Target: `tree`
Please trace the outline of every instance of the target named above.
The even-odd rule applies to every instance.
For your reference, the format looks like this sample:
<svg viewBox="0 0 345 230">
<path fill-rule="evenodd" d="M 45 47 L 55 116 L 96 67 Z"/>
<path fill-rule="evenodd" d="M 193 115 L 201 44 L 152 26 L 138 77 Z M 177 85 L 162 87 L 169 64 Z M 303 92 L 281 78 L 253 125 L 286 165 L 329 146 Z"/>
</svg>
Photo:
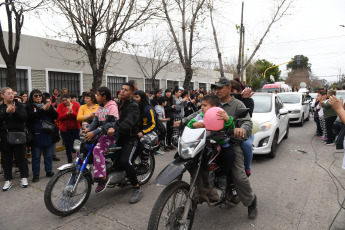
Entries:
<svg viewBox="0 0 345 230">
<path fill-rule="evenodd" d="M 172 45 L 172 43 L 168 44 L 162 41 L 164 39 L 163 36 L 159 37 L 154 33 L 152 36 L 152 42 L 143 46 L 133 45 L 128 47 L 133 47 L 130 52 L 134 54 L 132 57 L 138 65 L 142 74 L 143 74 L 144 78 L 152 80 L 152 88 L 157 89 L 155 82 L 156 77 L 160 71 L 176 60 L 175 53 L 175 49 Z M 144 57 L 139 56 L 141 53 Z"/>
<path fill-rule="evenodd" d="M 173 38 L 177 51 L 179 59 L 185 71 L 185 78 L 183 86 L 188 91 L 193 74 L 192 63 L 193 58 L 196 53 L 193 52 L 193 44 L 195 37 L 194 38 L 198 20 L 203 14 L 203 7 L 206 0 L 195 0 L 191 1 L 185 0 L 177 0 L 173 1 L 167 0 L 162 0 L 164 15 L 164 17 L 169 27 L 170 32 Z M 177 17 L 181 17 L 181 21 L 178 21 Z"/>
<path fill-rule="evenodd" d="M 286 67 L 288 71 L 289 70 L 306 69 L 310 72 L 311 70 L 311 63 L 310 65 L 309 61 L 308 57 L 307 57 L 303 55 L 295 55 L 294 58 L 291 59 L 292 62 L 288 63 Z"/>
<path fill-rule="evenodd" d="M 35 9 L 40 6 L 42 2 L 28 2 L 30 1 L 23 2 L 12 0 L 4 0 L 4 2 L 0 2 L 0 8 L 5 7 L 6 12 L 7 16 L 8 36 L 7 47 L 4 40 L 4 37 L 1 19 L 0 21 L 0 51 L 1 55 L 5 62 L 7 68 L 6 83 L 7 86 L 13 89 L 16 89 L 16 61 L 20 46 L 21 32 L 24 22 L 24 13 Z"/>
<path fill-rule="evenodd" d="M 103 76 L 106 66 L 107 56 L 109 51 L 114 44 L 122 40 L 123 36 L 129 31 L 140 26 L 148 20 L 153 15 L 154 11 L 152 7 L 153 0 L 121 0 L 123 1 L 112 0 L 53 0 L 54 5 L 58 7 L 66 18 L 70 26 L 73 31 L 73 35 L 78 45 L 86 52 L 91 69 L 93 73 L 93 79 L 92 88 L 97 90 L 101 85 Z"/>
<path fill-rule="evenodd" d="M 263 41 L 271 29 L 272 25 L 280 20 L 283 16 L 287 15 L 287 11 L 288 11 L 293 1 L 294 0 L 278 0 L 274 2 L 274 9 L 272 17 L 265 31 L 259 41 L 256 45 L 252 53 L 249 57 L 249 58 L 243 66 L 241 69 L 240 67 L 238 72 L 237 70 L 237 76 L 242 76 L 243 73 L 251 62 L 256 53 L 260 48 L 261 44 L 262 46 Z"/>
<path fill-rule="evenodd" d="M 311 72 L 311 65 L 309 61 L 308 57 L 301 55 L 296 55 L 290 60 L 293 62 L 288 63 L 287 67 L 286 68 L 291 71 L 289 71 L 288 76 L 286 80 L 286 83 L 291 85 L 295 92 L 296 91 L 300 88 L 300 86 L 299 86 L 301 82 L 305 82 L 307 85 L 307 87 L 310 87 L 311 79 L 310 80 Z"/>
<path fill-rule="evenodd" d="M 254 90 L 261 88 L 261 85 L 264 80 L 264 73 L 266 69 L 270 67 L 275 66 L 276 65 L 264 59 L 260 59 L 249 65 L 246 72 L 247 82 Z M 270 69 L 266 72 L 266 81 L 270 83 L 271 81 L 269 77 L 271 75 L 274 77 L 275 81 L 279 81 L 281 72 L 278 66 L 275 67 Z"/>
</svg>

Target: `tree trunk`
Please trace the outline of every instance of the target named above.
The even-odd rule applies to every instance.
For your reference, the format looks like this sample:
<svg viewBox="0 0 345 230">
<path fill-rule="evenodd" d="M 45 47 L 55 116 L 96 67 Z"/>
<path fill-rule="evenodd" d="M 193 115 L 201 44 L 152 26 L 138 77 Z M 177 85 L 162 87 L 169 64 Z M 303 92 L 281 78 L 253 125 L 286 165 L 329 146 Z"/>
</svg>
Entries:
<svg viewBox="0 0 345 230">
<path fill-rule="evenodd" d="M 190 85 L 190 83 L 192 79 L 193 73 L 193 69 L 191 67 L 187 67 L 186 69 L 185 67 L 185 78 L 184 82 L 183 87 L 185 90 L 189 91 Z"/>
<path fill-rule="evenodd" d="M 16 88 L 16 65 L 15 63 L 10 65 L 8 63 L 7 67 L 7 71 L 6 82 L 6 86 L 9 87 L 14 90 L 18 90 Z"/>
<path fill-rule="evenodd" d="M 97 90 L 101 87 L 103 75 L 103 71 L 102 71 L 98 69 L 97 70 L 93 72 L 93 79 L 92 86 L 93 92 L 97 92 Z"/>
</svg>

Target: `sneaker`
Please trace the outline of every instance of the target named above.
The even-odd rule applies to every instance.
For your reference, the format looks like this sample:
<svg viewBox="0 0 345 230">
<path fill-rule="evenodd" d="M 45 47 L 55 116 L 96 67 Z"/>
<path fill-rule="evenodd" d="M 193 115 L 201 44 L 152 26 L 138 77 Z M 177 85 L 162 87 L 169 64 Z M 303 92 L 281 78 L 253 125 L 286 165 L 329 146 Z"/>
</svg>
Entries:
<svg viewBox="0 0 345 230">
<path fill-rule="evenodd" d="M 320 137 L 320 139 L 325 140 L 327 140 L 327 137 L 322 137 L 324 136 Z"/>
<path fill-rule="evenodd" d="M 53 177 L 54 173 L 55 172 L 46 172 L 46 177 Z"/>
<path fill-rule="evenodd" d="M 175 150 L 177 148 L 175 147 L 171 145 L 172 146 L 167 147 L 171 150 Z"/>
<path fill-rule="evenodd" d="M 142 192 L 141 188 L 133 188 L 132 190 L 132 194 L 129 200 L 130 203 L 133 204 L 139 202 L 143 196 L 143 192 Z"/>
<path fill-rule="evenodd" d="M 33 182 L 38 182 L 39 180 L 39 175 L 34 175 L 32 181 Z"/>
<path fill-rule="evenodd" d="M 224 175 L 220 177 L 219 178 L 217 183 L 219 188 L 223 190 L 225 190 L 227 185 L 227 180 L 225 175 Z"/>
<path fill-rule="evenodd" d="M 22 177 L 21 182 L 20 184 L 22 188 L 24 188 L 28 187 L 28 182 L 27 178 L 23 178 Z"/>
<path fill-rule="evenodd" d="M 105 190 L 109 182 L 109 181 L 108 177 L 107 179 L 103 180 L 105 179 L 101 179 L 98 183 L 98 185 L 95 190 L 96 193 L 99 193 Z"/>
<path fill-rule="evenodd" d="M 160 150 L 158 150 L 157 152 L 156 150 L 156 155 L 164 155 L 164 152 Z"/>
<path fill-rule="evenodd" d="M 254 195 L 254 199 L 252 203 L 248 206 L 248 218 L 251 219 L 255 219 L 258 213 L 257 206 L 257 199 L 256 195 Z"/>
<path fill-rule="evenodd" d="M 59 159 L 55 154 L 53 157 L 52 155 L 52 160 L 55 161 L 60 161 L 60 157 Z"/>
<path fill-rule="evenodd" d="M 10 190 L 13 185 L 13 182 L 11 180 L 7 180 L 9 181 L 6 181 L 3 187 L 3 191 L 7 191 Z"/>
<path fill-rule="evenodd" d="M 332 146 L 336 144 L 333 142 L 326 142 L 325 145 Z"/>
<path fill-rule="evenodd" d="M 247 177 L 249 177 L 251 174 L 251 170 L 249 169 L 247 169 L 246 172 Z"/>
<path fill-rule="evenodd" d="M 141 163 L 136 169 L 137 176 L 138 175 L 142 175 L 146 174 L 149 170 L 149 165 L 146 163 Z"/>
<path fill-rule="evenodd" d="M 15 174 L 18 174 L 19 172 L 19 168 L 17 166 L 15 169 Z"/>
<path fill-rule="evenodd" d="M 170 148 L 168 146 L 164 146 L 164 151 L 170 151 Z"/>
</svg>

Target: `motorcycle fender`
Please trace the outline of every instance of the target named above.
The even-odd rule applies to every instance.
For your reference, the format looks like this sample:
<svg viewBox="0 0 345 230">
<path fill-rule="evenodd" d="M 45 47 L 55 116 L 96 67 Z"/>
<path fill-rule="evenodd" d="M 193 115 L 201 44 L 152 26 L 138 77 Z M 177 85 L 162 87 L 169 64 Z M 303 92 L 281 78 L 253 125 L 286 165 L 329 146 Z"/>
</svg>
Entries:
<svg viewBox="0 0 345 230">
<path fill-rule="evenodd" d="M 185 161 L 181 161 L 181 159 L 177 159 L 165 167 L 159 174 L 155 180 L 154 183 L 159 186 L 164 186 L 168 185 L 175 179 L 180 175 L 184 173 L 187 169 L 189 169 L 192 164 L 193 160 Z"/>
<path fill-rule="evenodd" d="M 65 164 L 57 168 L 60 172 L 61 171 L 69 168 L 73 168 L 74 167 L 74 163 L 67 163 L 69 164 Z"/>
</svg>

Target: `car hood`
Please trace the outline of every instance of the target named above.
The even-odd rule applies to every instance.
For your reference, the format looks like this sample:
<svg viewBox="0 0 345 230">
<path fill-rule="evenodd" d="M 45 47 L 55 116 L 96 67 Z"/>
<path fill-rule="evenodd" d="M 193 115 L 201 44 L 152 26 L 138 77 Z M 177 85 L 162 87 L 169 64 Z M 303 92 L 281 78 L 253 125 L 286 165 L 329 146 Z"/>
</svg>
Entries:
<svg viewBox="0 0 345 230">
<path fill-rule="evenodd" d="M 253 113 L 252 117 L 260 124 L 271 121 L 274 117 L 275 116 L 274 113 Z"/>
<path fill-rule="evenodd" d="M 294 104 L 284 103 L 284 108 L 288 110 L 289 111 L 296 110 L 297 109 L 301 109 L 302 107 L 302 105 L 298 103 L 299 104 Z"/>
</svg>

